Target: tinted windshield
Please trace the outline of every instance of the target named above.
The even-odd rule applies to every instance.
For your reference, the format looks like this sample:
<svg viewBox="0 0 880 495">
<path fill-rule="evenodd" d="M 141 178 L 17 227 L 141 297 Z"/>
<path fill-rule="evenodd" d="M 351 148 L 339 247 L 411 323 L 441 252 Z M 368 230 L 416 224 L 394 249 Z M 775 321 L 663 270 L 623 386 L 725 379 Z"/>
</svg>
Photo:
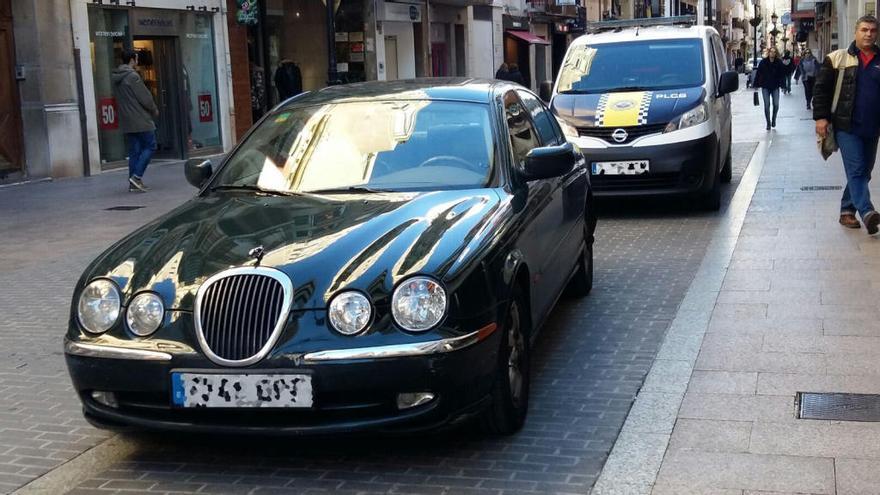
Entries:
<svg viewBox="0 0 880 495">
<path fill-rule="evenodd" d="M 703 84 L 704 76 L 701 40 L 697 39 L 675 39 L 589 45 L 580 45 L 572 47 L 560 71 L 558 89 L 560 93 L 570 92 L 603 93 L 618 90 L 659 90 L 698 86 Z"/>
<path fill-rule="evenodd" d="M 265 190 L 297 193 L 357 187 L 386 190 L 427 190 L 478 187 L 486 185 L 491 173 L 494 151 L 489 106 L 475 103 L 420 100 L 416 101 L 338 103 L 281 110 L 267 118 L 237 151 L 212 183 L 212 187 L 235 186 L 255 186 Z"/>
</svg>

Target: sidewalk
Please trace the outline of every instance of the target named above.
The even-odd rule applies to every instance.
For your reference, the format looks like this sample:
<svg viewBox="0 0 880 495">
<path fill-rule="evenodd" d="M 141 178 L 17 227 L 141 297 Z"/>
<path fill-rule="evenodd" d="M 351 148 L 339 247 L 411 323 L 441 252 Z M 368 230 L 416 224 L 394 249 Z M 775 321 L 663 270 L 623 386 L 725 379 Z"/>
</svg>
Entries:
<svg viewBox="0 0 880 495">
<path fill-rule="evenodd" d="M 797 393 L 841 393 L 880 394 L 880 325 L 877 321 L 880 280 L 880 237 L 838 226 L 839 200 L 845 181 L 839 152 L 823 163 L 816 149 L 811 113 L 805 109 L 802 86 L 796 85 L 790 95 L 782 95 L 778 126 L 760 146 L 729 211 L 728 226 L 719 230 L 697 276 L 683 302 L 593 493 L 597 494 L 701 494 L 746 495 L 789 493 L 846 495 L 880 493 L 880 423 L 798 419 Z M 754 192 L 743 218 L 737 219 L 737 201 L 748 202 L 750 180 Z M 763 131 L 763 117 L 759 108 L 753 108 L 754 127 Z"/>
</svg>

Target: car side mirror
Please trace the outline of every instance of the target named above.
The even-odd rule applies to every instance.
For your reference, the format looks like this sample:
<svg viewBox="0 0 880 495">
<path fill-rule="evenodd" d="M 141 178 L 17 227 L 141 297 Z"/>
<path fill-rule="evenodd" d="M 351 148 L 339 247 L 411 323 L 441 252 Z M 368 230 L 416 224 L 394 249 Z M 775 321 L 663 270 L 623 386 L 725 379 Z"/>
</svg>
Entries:
<svg viewBox="0 0 880 495">
<path fill-rule="evenodd" d="M 722 96 L 738 90 L 739 80 L 738 74 L 734 71 L 727 71 L 722 73 L 718 85 L 718 96 Z"/>
<path fill-rule="evenodd" d="M 552 97 L 552 88 L 553 84 L 551 80 L 546 80 L 540 83 L 539 92 L 539 98 L 546 103 L 549 103 Z"/>
<path fill-rule="evenodd" d="M 184 171 L 187 181 L 196 188 L 201 188 L 209 179 L 213 173 L 213 165 L 211 160 L 202 158 L 194 158 L 186 161 Z"/>
<path fill-rule="evenodd" d="M 523 177 L 528 181 L 558 177 L 562 176 L 571 171 L 576 161 L 575 148 L 571 143 L 567 143 L 561 145 L 541 147 L 532 149 L 526 156 L 524 168 L 522 172 Z"/>
</svg>

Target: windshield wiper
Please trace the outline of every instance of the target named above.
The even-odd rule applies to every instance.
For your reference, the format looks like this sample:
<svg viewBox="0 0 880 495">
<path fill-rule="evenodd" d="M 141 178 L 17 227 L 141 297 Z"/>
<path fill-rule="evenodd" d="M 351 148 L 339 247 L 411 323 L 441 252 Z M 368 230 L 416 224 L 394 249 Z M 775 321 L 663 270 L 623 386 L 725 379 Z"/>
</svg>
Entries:
<svg viewBox="0 0 880 495">
<path fill-rule="evenodd" d="M 301 196 L 304 194 L 295 192 L 266 189 L 261 188 L 257 186 L 242 184 L 238 185 L 230 184 L 214 186 L 210 188 L 210 192 L 219 191 L 250 191 L 264 194 L 280 196 Z"/>
<path fill-rule="evenodd" d="M 379 189 L 363 186 L 345 186 L 347 187 L 332 188 L 328 188 L 308 191 L 308 193 L 315 194 L 344 193 L 376 193 L 393 192 L 388 189 Z"/>
<path fill-rule="evenodd" d="M 610 88 L 605 91 L 612 92 L 617 92 L 638 91 L 645 91 L 651 89 L 643 86 L 625 86 L 623 87 L 618 87 Z"/>
<path fill-rule="evenodd" d="M 591 90 L 575 89 L 571 89 L 569 90 L 559 91 L 559 94 L 590 94 L 594 92 Z"/>
</svg>

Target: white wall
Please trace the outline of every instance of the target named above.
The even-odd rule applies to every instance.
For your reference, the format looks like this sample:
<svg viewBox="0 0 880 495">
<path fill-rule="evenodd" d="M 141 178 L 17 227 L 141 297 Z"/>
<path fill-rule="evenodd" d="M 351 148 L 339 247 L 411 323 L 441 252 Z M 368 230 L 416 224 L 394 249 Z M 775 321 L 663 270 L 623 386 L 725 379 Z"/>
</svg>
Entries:
<svg viewBox="0 0 880 495">
<path fill-rule="evenodd" d="M 413 23 L 382 21 L 383 31 L 382 36 L 377 36 L 377 46 L 382 44 L 381 57 L 378 59 L 386 69 L 379 74 L 379 80 L 386 80 L 387 74 L 386 60 L 384 40 L 386 36 L 397 36 L 397 45 L 398 75 L 400 79 L 416 78 L 416 74 L 414 40 Z M 377 48 L 377 57 L 380 52 Z"/>
<path fill-rule="evenodd" d="M 497 65 L 500 65 L 503 54 L 498 59 L 496 64 L 493 35 L 493 22 L 476 20 L 472 19 L 472 8 L 469 8 L 469 22 L 467 28 L 467 34 L 468 44 L 466 54 L 466 73 L 467 77 L 493 78 Z"/>
</svg>

